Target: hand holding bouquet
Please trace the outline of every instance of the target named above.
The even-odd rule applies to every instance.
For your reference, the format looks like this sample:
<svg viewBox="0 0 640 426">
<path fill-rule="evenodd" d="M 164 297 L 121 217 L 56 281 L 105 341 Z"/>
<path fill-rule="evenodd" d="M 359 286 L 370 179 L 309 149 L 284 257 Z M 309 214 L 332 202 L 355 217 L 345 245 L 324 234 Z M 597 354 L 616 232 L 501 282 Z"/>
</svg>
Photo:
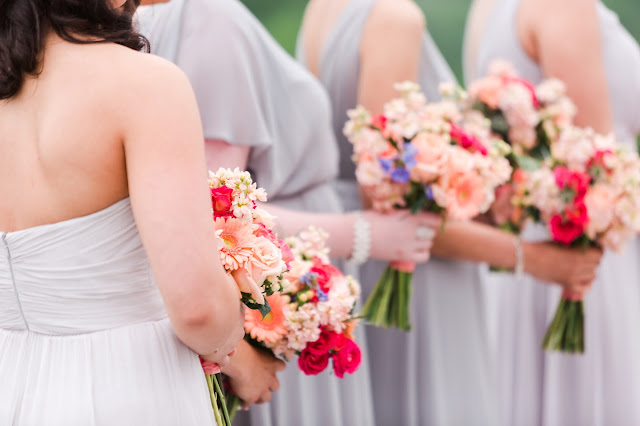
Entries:
<svg viewBox="0 0 640 426">
<path fill-rule="evenodd" d="M 362 107 L 349 111 L 350 120 L 346 123 L 344 132 L 354 146 L 353 160 L 356 164 L 356 178 L 376 210 L 386 212 L 396 209 L 408 209 L 414 213 L 425 211 L 441 214 L 443 219 L 469 220 L 486 211 L 493 204 L 495 188 L 509 180 L 511 168 L 505 156 L 509 151 L 508 145 L 491 135 L 490 123 L 478 111 L 464 111 L 452 88 L 444 88 L 448 99 L 441 102 L 428 104 L 415 83 L 406 82 L 396 85 L 402 96 L 385 104 L 383 114 L 374 116 Z M 408 308 L 412 273 L 415 266 L 400 262 L 389 265 L 363 309 L 363 316 L 375 325 L 385 327 L 393 326 L 406 330 L 410 329 Z"/>
<path fill-rule="evenodd" d="M 532 218 L 547 225 L 554 241 L 565 246 L 580 247 L 598 247 L 620 251 L 627 241 L 640 232 L 640 160 L 636 154 L 622 149 L 612 137 L 599 135 L 590 129 L 567 127 L 552 145 L 550 155 L 541 165 L 539 169 L 532 172 L 517 185 L 515 203 L 527 211 Z M 554 319 L 544 339 L 543 346 L 546 349 L 580 353 L 584 351 L 584 310 L 582 301 L 579 296 L 565 292 Z"/>
<path fill-rule="evenodd" d="M 298 366 L 306 375 L 315 375 L 325 370 L 331 362 L 335 376 L 340 378 L 355 372 L 360 365 L 361 353 L 353 338 L 353 332 L 357 322 L 354 309 L 360 293 L 359 283 L 330 264 L 326 245 L 327 233 L 314 228 L 310 228 L 286 240 L 292 254 L 292 259 L 289 263 L 289 270 L 285 275 L 283 292 L 266 296 L 272 311 L 263 318 L 257 311 L 247 311 L 245 321 L 246 339 L 253 344 L 271 351 L 273 355 L 289 360 L 298 355 Z M 234 413 L 241 402 L 236 396 L 228 395 L 229 412 Z"/>
<path fill-rule="evenodd" d="M 288 246 L 278 238 L 273 230 L 274 224 L 272 215 L 257 206 L 257 201 L 266 202 L 266 192 L 253 183 L 250 174 L 244 171 L 220 168 L 216 173 L 210 172 L 209 180 L 216 233 L 218 240 L 218 254 L 226 271 L 232 275 L 241 291 L 243 304 L 263 317 L 270 315 L 269 296 L 282 289 L 283 275 L 286 271 L 290 253 Z M 201 360 L 207 379 L 217 424 L 231 425 L 220 383 L 220 377 L 213 376 L 221 370 L 214 364 Z M 218 407 L 222 408 L 224 419 L 220 414 Z"/>
</svg>

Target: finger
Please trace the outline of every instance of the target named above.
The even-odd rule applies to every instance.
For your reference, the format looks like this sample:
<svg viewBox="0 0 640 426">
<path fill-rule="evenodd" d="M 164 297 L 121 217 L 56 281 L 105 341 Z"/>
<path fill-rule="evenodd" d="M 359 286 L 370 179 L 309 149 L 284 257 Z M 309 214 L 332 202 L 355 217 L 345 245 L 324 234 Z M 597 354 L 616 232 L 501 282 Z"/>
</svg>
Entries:
<svg viewBox="0 0 640 426">
<path fill-rule="evenodd" d="M 281 360 L 277 360 L 276 367 L 275 369 L 278 373 L 278 371 L 282 371 L 286 368 L 286 364 L 285 362 Z"/>
<path fill-rule="evenodd" d="M 268 402 L 271 400 L 272 394 L 270 391 L 266 391 L 268 392 L 263 393 L 259 399 L 257 400 L 257 404 L 260 404 Z"/>
<path fill-rule="evenodd" d="M 229 357 L 233 357 L 231 356 L 235 355 L 236 351 L 235 347 L 228 355 Z"/>
<path fill-rule="evenodd" d="M 271 384 L 270 383 L 269 389 L 271 392 L 275 392 L 279 390 L 280 386 L 280 383 L 278 379 L 274 377 L 274 379 Z"/>
</svg>

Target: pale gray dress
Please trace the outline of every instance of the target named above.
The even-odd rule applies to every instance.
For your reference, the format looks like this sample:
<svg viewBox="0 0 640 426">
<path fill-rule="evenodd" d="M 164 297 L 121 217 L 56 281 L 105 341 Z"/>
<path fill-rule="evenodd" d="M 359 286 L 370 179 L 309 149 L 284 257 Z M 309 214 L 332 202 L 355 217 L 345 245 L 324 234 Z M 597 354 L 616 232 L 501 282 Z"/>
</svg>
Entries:
<svg viewBox="0 0 640 426">
<path fill-rule="evenodd" d="M 258 184 L 267 190 L 270 203 L 294 209 L 315 212 L 341 212 L 340 202 L 332 184 L 337 174 L 338 151 L 331 127 L 330 105 L 326 93 L 316 79 L 284 51 L 249 11 L 238 0 L 175 0 L 167 4 L 143 8 L 140 14 L 141 27 L 150 38 L 152 51 L 176 63 L 187 75 L 194 89 L 202 118 L 205 138 L 223 140 L 234 145 L 251 147 L 248 166 Z M 373 414 L 366 357 L 359 371 L 340 380 L 327 370 L 318 376 L 306 376 L 299 369 L 294 359 L 279 376 L 281 387 L 268 404 L 254 406 L 249 413 L 239 413 L 236 424 L 298 426 L 371 426 Z M 363 334 L 356 338 L 366 355 L 366 347 Z"/>
<path fill-rule="evenodd" d="M 497 357 L 502 424 L 512 426 L 546 425 L 551 426 L 577 425 L 584 426 L 631 426 L 640 424 L 640 313 L 640 252 L 636 238 L 621 255 L 606 252 L 593 288 L 585 298 L 586 330 L 586 353 L 582 356 L 543 353 L 540 344 L 559 301 L 560 289 L 526 277 L 517 282 L 513 276 L 488 274 L 486 285 L 496 291 L 492 296 L 496 301 Z M 616 15 L 602 4 L 597 4 L 606 72 L 615 128 L 618 139 L 635 150 L 635 137 L 640 131 L 640 112 L 637 107 L 640 96 L 640 47 L 620 23 Z M 522 77 L 537 83 L 544 78 L 541 68 L 528 57 L 519 42 L 515 25 L 519 0 L 498 0 L 485 23 L 485 29 L 478 44 L 477 63 L 466 65 L 473 75 L 466 75 L 467 82 L 485 74 L 492 59 L 501 58 L 510 61 Z M 525 238 L 548 239 L 546 231 L 531 227 L 525 231 Z"/>
<path fill-rule="evenodd" d="M 496 412 L 485 320 L 479 284 L 480 279 L 478 267 L 469 263 L 432 258 L 427 264 L 419 266 L 414 276 L 411 311 L 412 331 L 408 332 L 367 327 L 367 332 L 376 417 L 376 424 L 380 426 L 402 426 L 434 425 L 441 426 L 494 425 Z M 351 160 L 352 146 L 341 132 L 347 117 L 346 112 L 357 105 L 359 70 L 359 55 L 361 36 L 370 12 L 377 0 L 352 0 L 346 7 L 329 36 L 320 59 L 320 79 L 329 92 L 333 109 L 334 133 L 339 142 L 340 156 L 340 177 L 338 187 L 344 207 L 349 210 L 361 209 L 354 165 Z M 419 83 L 429 99 L 438 100 L 438 83 L 456 81 L 454 76 L 429 34 L 424 32 L 419 74 Z M 366 297 L 386 267 L 386 263 L 370 261 L 361 268 L 360 277 Z M 303 46 L 298 42 L 297 57 L 305 64 Z"/>
</svg>

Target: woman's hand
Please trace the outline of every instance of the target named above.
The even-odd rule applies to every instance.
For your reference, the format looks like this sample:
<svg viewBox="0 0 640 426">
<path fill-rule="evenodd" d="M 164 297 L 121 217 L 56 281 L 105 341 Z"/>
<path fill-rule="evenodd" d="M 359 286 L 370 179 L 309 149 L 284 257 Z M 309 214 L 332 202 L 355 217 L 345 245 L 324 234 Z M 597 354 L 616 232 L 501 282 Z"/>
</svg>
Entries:
<svg viewBox="0 0 640 426">
<path fill-rule="evenodd" d="M 371 211 L 363 212 L 364 219 L 369 222 L 371 229 L 371 249 L 370 254 L 373 259 L 392 261 L 400 261 L 414 263 L 424 263 L 429 259 L 434 237 L 440 228 L 442 219 L 439 215 L 428 213 L 421 213 L 414 215 L 407 211 L 398 211 L 386 214 Z"/>
<path fill-rule="evenodd" d="M 242 305 L 236 326 L 229 338 L 220 348 L 209 354 L 201 355 L 201 358 L 205 360 L 216 364 L 221 368 L 226 367 L 230 361 L 230 357 L 234 355 L 236 351 L 236 346 L 243 340 L 245 331 L 244 330 L 244 313 L 246 306 Z"/>
<path fill-rule="evenodd" d="M 523 248 L 525 267 L 525 271 L 531 275 L 545 282 L 559 284 L 566 291 L 581 297 L 590 288 L 596 277 L 597 270 L 603 254 L 603 250 L 596 248 L 589 248 L 585 250 L 578 248 L 573 249 L 561 247 L 552 243 L 523 243 Z"/>
<path fill-rule="evenodd" d="M 278 390 L 280 385 L 275 373 L 284 370 L 286 364 L 281 360 L 276 358 L 266 351 L 254 347 L 245 341 L 241 341 L 238 345 L 236 354 L 227 367 L 223 369 L 223 373 L 229 376 L 232 389 L 235 394 L 243 400 L 245 409 L 256 403 L 260 404 L 270 401 L 272 393 Z"/>
</svg>

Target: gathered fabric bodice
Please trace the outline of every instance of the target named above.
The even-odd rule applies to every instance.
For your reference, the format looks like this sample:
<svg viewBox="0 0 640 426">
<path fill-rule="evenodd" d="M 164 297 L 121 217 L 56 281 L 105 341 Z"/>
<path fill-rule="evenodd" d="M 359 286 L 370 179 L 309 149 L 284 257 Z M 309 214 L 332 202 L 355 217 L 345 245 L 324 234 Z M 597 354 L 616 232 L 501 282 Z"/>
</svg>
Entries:
<svg viewBox="0 0 640 426">
<path fill-rule="evenodd" d="M 164 319 L 166 313 L 135 223 L 128 197 L 100 211 L 86 216 L 9 233 L 0 233 L 0 330 L 25 330 L 46 335 L 68 335 L 88 333 Z"/>
</svg>

